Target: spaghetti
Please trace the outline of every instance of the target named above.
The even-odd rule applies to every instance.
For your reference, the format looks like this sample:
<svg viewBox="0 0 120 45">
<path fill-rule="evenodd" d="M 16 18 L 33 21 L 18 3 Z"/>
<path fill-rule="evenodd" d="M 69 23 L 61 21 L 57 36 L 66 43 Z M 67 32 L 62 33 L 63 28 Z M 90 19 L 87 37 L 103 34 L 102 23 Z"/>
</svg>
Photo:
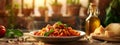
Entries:
<svg viewBox="0 0 120 45">
<path fill-rule="evenodd" d="M 33 33 L 35 34 L 33 35 L 40 36 L 80 36 L 80 32 L 78 32 L 70 27 L 67 26 L 67 25 L 60 22 L 57 22 L 52 26 L 48 24 L 45 28 L 41 28 L 43 29 Z"/>
</svg>

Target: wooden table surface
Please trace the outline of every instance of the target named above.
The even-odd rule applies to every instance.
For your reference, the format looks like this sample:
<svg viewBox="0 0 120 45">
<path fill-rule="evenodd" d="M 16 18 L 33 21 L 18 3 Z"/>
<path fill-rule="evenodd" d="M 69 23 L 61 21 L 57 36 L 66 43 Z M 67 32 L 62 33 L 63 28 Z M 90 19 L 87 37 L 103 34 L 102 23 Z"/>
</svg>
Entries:
<svg viewBox="0 0 120 45">
<path fill-rule="evenodd" d="M 5 41 L 0 41 L 0 45 L 120 45 L 120 42 L 111 42 L 103 41 L 92 39 L 89 41 L 83 39 L 79 39 L 81 40 L 74 42 L 62 43 L 58 43 L 54 44 L 46 43 L 38 41 L 14 41 L 8 42 L 7 40 Z"/>
<path fill-rule="evenodd" d="M 0 38 L 0 45 L 120 45 L 120 42 L 113 42 L 103 41 L 92 39 L 89 40 L 89 41 L 83 38 L 82 38 L 79 40 L 75 42 L 61 43 L 51 44 L 38 41 L 18 41 L 15 39 L 10 39 L 4 38 Z M 14 41 L 9 41 L 9 40 L 13 40 Z"/>
<path fill-rule="evenodd" d="M 40 42 L 14 42 L 10 43 L 6 42 L 0 42 L 0 45 L 120 45 L 120 43 L 118 42 L 110 42 L 102 41 L 98 41 L 96 40 L 92 42 L 87 41 L 83 40 L 85 41 L 82 40 L 82 41 L 71 42 L 67 43 L 63 43 L 51 44 Z"/>
</svg>

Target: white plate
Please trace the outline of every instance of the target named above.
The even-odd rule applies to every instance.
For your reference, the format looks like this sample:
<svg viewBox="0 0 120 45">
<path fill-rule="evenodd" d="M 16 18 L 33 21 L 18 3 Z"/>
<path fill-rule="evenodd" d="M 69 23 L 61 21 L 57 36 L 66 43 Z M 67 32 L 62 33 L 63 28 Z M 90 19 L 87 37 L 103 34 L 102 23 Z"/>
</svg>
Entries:
<svg viewBox="0 0 120 45">
<path fill-rule="evenodd" d="M 46 42 L 49 43 L 55 43 L 59 42 L 57 43 L 64 42 L 62 43 L 66 42 L 70 42 L 77 41 L 86 34 L 84 33 L 86 32 L 81 31 L 77 31 L 80 32 L 80 36 L 65 36 L 61 37 L 53 36 L 35 36 L 34 33 L 35 32 L 37 31 L 32 31 L 30 32 L 31 36 L 32 36 L 36 39 L 40 41 Z"/>
</svg>

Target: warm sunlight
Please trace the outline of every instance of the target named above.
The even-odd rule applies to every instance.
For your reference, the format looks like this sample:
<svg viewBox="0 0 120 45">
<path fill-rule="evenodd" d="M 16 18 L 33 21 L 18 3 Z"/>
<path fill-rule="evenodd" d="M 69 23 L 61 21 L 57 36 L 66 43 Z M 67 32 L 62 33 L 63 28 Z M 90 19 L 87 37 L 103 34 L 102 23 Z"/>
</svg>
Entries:
<svg viewBox="0 0 120 45">
<path fill-rule="evenodd" d="M 46 6 L 44 5 L 45 1 L 44 3 L 45 0 L 35 0 L 35 15 L 39 15 L 38 8 L 40 6 Z M 46 0 L 46 5 L 49 9 L 48 15 L 49 15 L 52 13 L 51 9 L 52 11 L 50 4 L 51 6 L 51 3 L 55 0 Z M 64 0 L 59 0 L 57 1 L 63 4 L 64 11 L 61 12 L 64 12 L 65 11 L 65 7 L 66 1 Z"/>
<path fill-rule="evenodd" d="M 24 8 L 32 8 L 33 0 L 23 0 L 24 4 Z"/>
<path fill-rule="evenodd" d="M 44 2 L 45 0 L 35 0 L 35 7 L 44 6 Z M 47 6 L 51 4 L 54 0 L 46 0 L 46 3 Z M 63 0 L 58 0 L 58 2 L 62 3 L 66 2 Z M 30 2 L 30 1 L 29 0 L 29 2 Z"/>
<path fill-rule="evenodd" d="M 35 7 L 44 6 L 44 0 L 35 0 Z"/>
<path fill-rule="evenodd" d="M 34 7 L 35 5 L 34 9 L 35 13 L 33 13 L 37 16 L 41 16 L 40 15 L 38 11 L 38 8 L 41 6 L 45 6 L 45 0 L 28 0 L 23 0 L 24 4 L 23 3 L 25 9 L 26 8 L 32 8 L 33 4 L 33 1 L 34 1 Z M 66 0 L 58 0 L 58 2 L 62 4 L 62 11 L 61 11 L 63 15 L 66 15 Z M 56 0 L 46 0 L 46 6 L 47 6 L 49 10 L 48 11 L 48 15 L 52 14 L 51 4 L 54 3 L 52 2 Z M 18 2 L 18 0 L 13 1 L 16 2 Z M 19 1 L 20 3 L 20 0 Z"/>
</svg>

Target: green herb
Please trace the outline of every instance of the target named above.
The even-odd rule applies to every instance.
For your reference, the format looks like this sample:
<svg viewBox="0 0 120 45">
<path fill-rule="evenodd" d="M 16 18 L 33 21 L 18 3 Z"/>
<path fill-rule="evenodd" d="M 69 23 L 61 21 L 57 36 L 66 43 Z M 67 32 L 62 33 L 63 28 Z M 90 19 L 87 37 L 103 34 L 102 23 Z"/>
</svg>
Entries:
<svg viewBox="0 0 120 45">
<path fill-rule="evenodd" d="M 52 5 L 63 5 L 57 1 L 59 0 L 54 0 L 53 2 L 52 0 Z"/>
<path fill-rule="evenodd" d="M 15 7 L 13 8 L 19 9 L 20 7 L 20 5 L 16 3 L 17 4 L 12 5 Z"/>
<path fill-rule="evenodd" d="M 120 23 L 120 15 L 119 17 L 120 13 L 120 6 L 119 8 L 120 4 L 120 0 L 112 0 L 112 1 L 109 6 L 106 10 L 106 18 L 104 23 L 106 27 L 108 25 L 111 23 Z"/>
<path fill-rule="evenodd" d="M 23 34 L 20 30 L 16 29 L 7 29 L 5 36 L 9 38 L 13 38 L 23 36 Z"/>
<path fill-rule="evenodd" d="M 14 10 L 12 6 L 13 5 L 8 4 L 6 5 L 6 9 L 8 12 L 8 17 L 7 15 L 8 20 L 8 24 L 6 28 L 11 29 L 15 28 L 16 24 L 17 25 L 15 21 L 16 21 L 16 16 L 15 18 Z"/>
<path fill-rule="evenodd" d="M 55 31 L 52 29 L 50 29 L 50 31 L 45 33 L 44 36 L 48 36 L 53 32 Z"/>
<path fill-rule="evenodd" d="M 38 7 L 40 8 L 45 9 L 48 7 L 42 6 Z"/>
<path fill-rule="evenodd" d="M 68 25 L 66 24 L 63 25 L 66 27 L 68 27 Z"/>
<path fill-rule="evenodd" d="M 62 25 L 63 23 L 60 21 L 57 22 L 58 25 Z"/>
<path fill-rule="evenodd" d="M 67 4 L 73 5 L 78 4 L 80 4 L 80 0 L 67 0 Z"/>
</svg>

